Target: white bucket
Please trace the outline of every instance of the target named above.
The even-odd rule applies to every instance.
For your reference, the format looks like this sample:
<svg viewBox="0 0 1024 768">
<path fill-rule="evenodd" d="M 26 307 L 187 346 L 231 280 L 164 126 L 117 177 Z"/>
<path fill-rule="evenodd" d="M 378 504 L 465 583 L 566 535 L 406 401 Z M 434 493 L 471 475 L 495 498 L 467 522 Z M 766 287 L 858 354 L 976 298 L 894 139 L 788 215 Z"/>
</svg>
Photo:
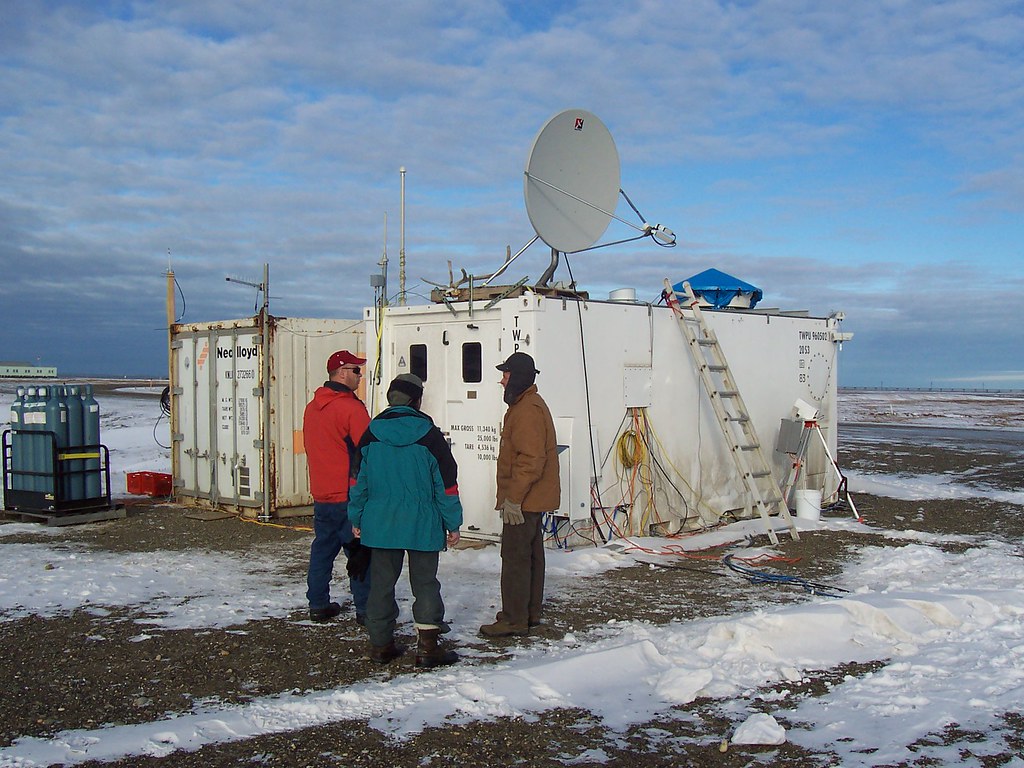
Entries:
<svg viewBox="0 0 1024 768">
<path fill-rule="evenodd" d="M 796 516 L 801 519 L 812 520 L 816 521 L 820 519 L 821 503 L 821 490 L 796 490 L 794 493 L 796 508 Z"/>
</svg>

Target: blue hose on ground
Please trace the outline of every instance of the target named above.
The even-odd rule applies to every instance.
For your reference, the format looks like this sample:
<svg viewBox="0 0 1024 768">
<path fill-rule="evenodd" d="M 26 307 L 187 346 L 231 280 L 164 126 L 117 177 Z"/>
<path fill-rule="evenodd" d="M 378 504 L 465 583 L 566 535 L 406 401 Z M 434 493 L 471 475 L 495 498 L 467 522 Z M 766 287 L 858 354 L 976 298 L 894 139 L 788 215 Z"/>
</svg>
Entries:
<svg viewBox="0 0 1024 768">
<path fill-rule="evenodd" d="M 746 578 L 752 583 L 799 586 L 811 594 L 839 598 L 850 591 L 843 588 L 809 581 L 801 577 L 792 576 L 767 572 L 734 562 L 734 555 L 730 554 L 723 558 L 724 564 L 732 570 Z"/>
</svg>

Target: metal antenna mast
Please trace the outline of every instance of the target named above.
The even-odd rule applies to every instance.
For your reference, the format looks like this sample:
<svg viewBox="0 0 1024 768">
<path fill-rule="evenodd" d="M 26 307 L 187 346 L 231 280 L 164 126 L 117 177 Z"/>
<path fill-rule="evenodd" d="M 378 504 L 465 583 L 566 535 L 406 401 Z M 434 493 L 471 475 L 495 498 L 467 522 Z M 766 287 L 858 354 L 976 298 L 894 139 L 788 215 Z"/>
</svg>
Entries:
<svg viewBox="0 0 1024 768">
<path fill-rule="evenodd" d="M 382 294 L 381 305 L 386 306 L 388 302 L 388 290 L 387 285 L 388 269 L 387 240 L 387 211 L 384 214 L 384 240 L 383 251 L 381 259 L 378 264 L 381 269 L 381 282 Z"/>
<path fill-rule="evenodd" d="M 406 304 L 406 271 L 405 228 L 405 184 L 406 170 L 404 166 L 400 168 L 401 180 L 401 211 L 400 215 L 401 221 L 400 249 L 399 290 L 399 304 L 403 306 Z"/>
<path fill-rule="evenodd" d="M 272 509 L 272 491 L 271 455 L 272 447 L 270 437 L 271 411 L 270 394 L 270 327 L 269 304 L 269 263 L 263 265 L 263 282 L 255 283 L 235 277 L 225 277 L 226 281 L 238 283 L 252 287 L 262 292 L 263 299 L 259 314 L 259 320 L 261 332 L 261 377 L 258 395 L 261 399 L 262 421 L 259 446 L 261 450 L 262 478 L 262 510 L 259 518 L 264 522 L 270 520 Z"/>
</svg>

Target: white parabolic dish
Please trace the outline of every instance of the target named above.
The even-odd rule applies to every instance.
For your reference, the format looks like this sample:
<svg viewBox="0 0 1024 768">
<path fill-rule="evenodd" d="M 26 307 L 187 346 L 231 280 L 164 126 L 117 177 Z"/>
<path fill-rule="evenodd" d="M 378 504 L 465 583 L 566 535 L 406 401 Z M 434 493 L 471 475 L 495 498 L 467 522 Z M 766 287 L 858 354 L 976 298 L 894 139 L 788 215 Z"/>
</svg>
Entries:
<svg viewBox="0 0 1024 768">
<path fill-rule="evenodd" d="M 537 235 L 554 250 L 564 253 L 571 253 L 590 247 L 605 232 L 616 207 L 620 182 L 619 157 L 612 136 L 601 120 L 587 110 L 565 110 L 547 121 L 534 140 L 527 162 L 524 179 L 524 195 L 528 216 Z"/>
</svg>

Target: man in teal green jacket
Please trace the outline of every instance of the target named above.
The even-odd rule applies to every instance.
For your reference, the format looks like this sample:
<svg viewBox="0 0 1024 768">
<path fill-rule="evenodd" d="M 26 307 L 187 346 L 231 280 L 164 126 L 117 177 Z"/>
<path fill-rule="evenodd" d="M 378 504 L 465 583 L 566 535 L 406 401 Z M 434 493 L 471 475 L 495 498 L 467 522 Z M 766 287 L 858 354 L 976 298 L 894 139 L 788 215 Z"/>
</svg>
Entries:
<svg viewBox="0 0 1024 768">
<path fill-rule="evenodd" d="M 356 483 L 350 492 L 348 514 L 360 542 L 371 549 L 370 590 L 365 623 L 371 640 L 370 658 L 384 664 L 405 652 L 393 639 L 399 611 L 395 596 L 395 586 L 402 570 L 406 552 L 409 556 L 409 578 L 414 598 L 413 616 L 418 634 L 416 667 L 434 667 L 456 662 L 457 653 L 439 648 L 438 639 L 444 624 L 444 606 L 437 577 L 439 551 L 458 542 L 463 516 L 457 483 L 457 466 L 446 439 L 427 414 L 421 412 L 423 381 L 411 374 L 401 374 L 391 382 L 387 395 L 389 407 L 371 421 L 359 445 L 356 459 L 358 472 Z"/>
</svg>

